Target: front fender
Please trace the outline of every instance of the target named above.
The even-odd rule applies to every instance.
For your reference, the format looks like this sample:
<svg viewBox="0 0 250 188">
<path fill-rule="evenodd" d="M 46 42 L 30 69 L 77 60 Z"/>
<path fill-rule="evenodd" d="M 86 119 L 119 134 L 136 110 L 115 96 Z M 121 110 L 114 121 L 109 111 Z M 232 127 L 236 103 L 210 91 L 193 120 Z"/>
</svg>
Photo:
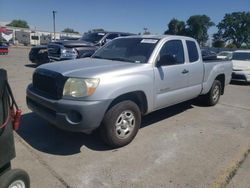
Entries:
<svg viewBox="0 0 250 188">
<path fill-rule="evenodd" d="M 153 73 L 149 74 L 142 74 L 138 73 L 138 74 L 118 76 L 109 78 L 110 77 L 102 78 L 100 79 L 100 83 L 94 94 L 94 95 L 89 97 L 89 100 L 104 100 L 111 99 L 113 100 L 122 95 L 133 92 L 137 91 L 141 91 L 145 94 L 147 101 L 148 107 L 148 111 L 151 111 L 153 108 L 154 95 L 153 88 L 154 80 Z"/>
</svg>

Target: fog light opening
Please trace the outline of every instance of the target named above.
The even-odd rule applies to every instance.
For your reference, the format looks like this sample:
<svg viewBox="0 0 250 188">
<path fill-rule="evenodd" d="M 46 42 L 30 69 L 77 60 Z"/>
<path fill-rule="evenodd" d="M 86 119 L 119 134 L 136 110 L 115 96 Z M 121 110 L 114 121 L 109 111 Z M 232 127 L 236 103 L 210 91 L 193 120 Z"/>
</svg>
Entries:
<svg viewBox="0 0 250 188">
<path fill-rule="evenodd" d="M 75 111 L 70 111 L 67 115 L 67 119 L 73 123 L 80 123 L 82 120 L 82 115 L 79 113 Z"/>
</svg>

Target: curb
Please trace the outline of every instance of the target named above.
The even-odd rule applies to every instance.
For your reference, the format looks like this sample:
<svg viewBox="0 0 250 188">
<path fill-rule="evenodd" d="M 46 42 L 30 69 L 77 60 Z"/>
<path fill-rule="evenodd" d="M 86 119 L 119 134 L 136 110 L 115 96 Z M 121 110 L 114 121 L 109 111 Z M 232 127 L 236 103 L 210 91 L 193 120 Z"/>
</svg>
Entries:
<svg viewBox="0 0 250 188">
<path fill-rule="evenodd" d="M 225 188 L 229 183 L 236 173 L 237 171 L 250 153 L 250 140 L 249 140 L 248 144 L 241 147 L 239 151 L 234 157 L 228 164 L 225 169 L 221 170 L 212 184 L 211 188 Z"/>
</svg>

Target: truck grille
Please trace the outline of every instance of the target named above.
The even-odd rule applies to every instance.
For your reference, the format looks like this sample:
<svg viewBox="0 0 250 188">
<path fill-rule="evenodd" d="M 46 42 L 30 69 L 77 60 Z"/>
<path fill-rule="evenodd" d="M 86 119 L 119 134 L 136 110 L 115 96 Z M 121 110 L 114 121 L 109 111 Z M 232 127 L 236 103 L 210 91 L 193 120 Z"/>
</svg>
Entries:
<svg viewBox="0 0 250 188">
<path fill-rule="evenodd" d="M 48 45 L 48 56 L 51 58 L 60 58 L 61 54 L 61 46 L 56 44 L 52 44 Z"/>
<path fill-rule="evenodd" d="M 54 99 L 61 99 L 63 91 L 64 84 L 67 78 L 60 74 L 55 72 L 43 69 L 37 69 L 33 75 L 33 88 Z"/>
</svg>

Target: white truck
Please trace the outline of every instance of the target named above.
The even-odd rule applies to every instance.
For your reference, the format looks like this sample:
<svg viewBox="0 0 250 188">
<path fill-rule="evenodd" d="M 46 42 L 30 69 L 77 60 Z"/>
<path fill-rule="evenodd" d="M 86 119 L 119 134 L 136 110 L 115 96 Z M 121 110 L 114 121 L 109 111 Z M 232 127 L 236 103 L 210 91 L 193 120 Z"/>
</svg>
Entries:
<svg viewBox="0 0 250 188">
<path fill-rule="evenodd" d="M 98 128 L 104 141 L 113 147 L 121 147 L 131 142 L 138 132 L 141 122 L 141 117 L 151 112 L 201 96 L 207 105 L 215 105 L 224 91 L 225 86 L 231 81 L 232 65 L 231 61 L 213 60 L 203 61 L 200 49 L 195 39 L 187 37 L 166 35 L 158 36 L 148 35 L 150 36 L 133 36 L 117 38 L 106 44 L 96 52 L 92 57 L 83 59 L 65 61 L 60 63 L 46 64 L 38 67 L 33 74 L 33 83 L 28 86 L 27 91 L 27 104 L 30 109 L 53 124 L 60 128 L 71 131 L 77 131 L 89 133 Z"/>
</svg>

